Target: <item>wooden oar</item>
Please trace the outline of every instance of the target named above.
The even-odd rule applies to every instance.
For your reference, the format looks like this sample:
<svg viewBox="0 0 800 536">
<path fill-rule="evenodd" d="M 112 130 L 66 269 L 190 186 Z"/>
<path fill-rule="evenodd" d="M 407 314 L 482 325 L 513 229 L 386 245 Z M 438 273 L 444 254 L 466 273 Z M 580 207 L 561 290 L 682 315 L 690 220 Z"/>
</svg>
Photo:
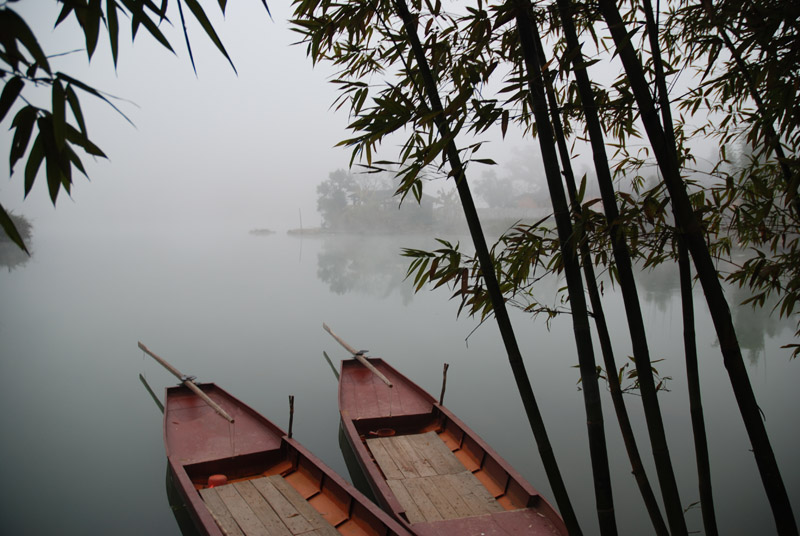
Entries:
<svg viewBox="0 0 800 536">
<path fill-rule="evenodd" d="M 190 379 L 162 358 L 151 351 L 142 343 L 138 341 L 138 347 L 147 354 L 152 357 L 176 377 L 183 382 L 183 384 L 195 393 L 219 414 L 230 422 L 234 423 L 234 418 L 229 415 L 226 411 L 215 402 L 205 393 Z"/>
<path fill-rule="evenodd" d="M 363 355 L 365 351 L 357 351 L 334 333 L 326 323 L 323 323 L 323 329 L 329 333 L 336 341 L 352 354 L 352 356 L 372 372 L 388 386 L 391 388 L 393 385 L 389 379 L 385 377 L 385 375 L 375 368 Z"/>
</svg>

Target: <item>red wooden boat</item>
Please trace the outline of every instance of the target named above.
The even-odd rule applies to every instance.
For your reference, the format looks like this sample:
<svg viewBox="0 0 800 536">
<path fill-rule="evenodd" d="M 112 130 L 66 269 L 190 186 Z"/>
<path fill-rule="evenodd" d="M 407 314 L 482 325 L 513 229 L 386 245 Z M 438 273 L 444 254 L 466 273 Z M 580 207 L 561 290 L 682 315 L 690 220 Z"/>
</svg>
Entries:
<svg viewBox="0 0 800 536">
<path fill-rule="evenodd" d="M 405 524 L 410 531 L 420 536 L 441 535 L 477 536 L 486 535 L 567 535 L 567 530 L 559 514 L 533 487 L 476 434 L 426 392 L 381 359 L 370 357 L 369 362 L 389 380 L 391 387 L 357 360 L 344 360 L 341 365 L 339 384 L 339 405 L 344 433 L 380 504 Z"/>
<path fill-rule="evenodd" d="M 198 531 L 204 535 L 338 535 L 409 536 L 407 530 L 337 475 L 321 461 L 267 419 L 213 383 L 195 385 L 223 411 L 219 412 L 186 385 L 167 388 L 164 418 L 164 436 L 169 469 Z M 223 417 L 222 413 L 229 414 L 232 422 Z"/>
</svg>

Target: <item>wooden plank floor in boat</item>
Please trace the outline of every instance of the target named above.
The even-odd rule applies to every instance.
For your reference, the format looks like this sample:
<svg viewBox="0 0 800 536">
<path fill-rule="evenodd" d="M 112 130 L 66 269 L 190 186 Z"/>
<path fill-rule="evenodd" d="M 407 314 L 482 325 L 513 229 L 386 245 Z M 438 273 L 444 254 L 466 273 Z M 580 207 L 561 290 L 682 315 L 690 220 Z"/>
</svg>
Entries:
<svg viewBox="0 0 800 536">
<path fill-rule="evenodd" d="M 421 434 L 405 435 L 367 439 L 367 445 L 384 474 L 389 486 L 404 509 L 410 523 L 427 522 L 455 519 L 506 511 L 502 505 L 492 496 L 471 471 L 464 466 L 434 431 Z"/>
<path fill-rule="evenodd" d="M 273 475 L 256 479 L 237 482 L 217 487 L 199 490 L 203 500 L 225 535 L 235 536 L 294 536 L 298 535 L 317 536 L 339 536 L 338 531 L 332 526 L 294 488 L 279 475 Z"/>
</svg>

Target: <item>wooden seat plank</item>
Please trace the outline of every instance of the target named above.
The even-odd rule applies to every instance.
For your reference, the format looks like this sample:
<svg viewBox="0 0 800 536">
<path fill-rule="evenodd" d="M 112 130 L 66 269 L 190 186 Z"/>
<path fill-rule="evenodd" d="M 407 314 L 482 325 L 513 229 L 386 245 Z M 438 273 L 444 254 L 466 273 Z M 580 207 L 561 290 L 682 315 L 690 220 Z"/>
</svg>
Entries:
<svg viewBox="0 0 800 536">
<path fill-rule="evenodd" d="M 454 511 L 453 518 L 461 518 L 471 516 L 475 514 L 470 507 L 461 496 L 458 489 L 454 487 L 448 478 L 442 478 L 441 476 L 436 478 L 428 477 L 429 481 L 438 488 L 439 491 L 448 502 L 450 506 Z"/>
<path fill-rule="evenodd" d="M 233 484 L 236 489 L 239 493 L 247 502 L 253 512 L 265 528 L 268 535 L 283 536 L 292 536 L 292 533 L 262 495 L 258 491 L 251 481 L 247 480 Z"/>
<path fill-rule="evenodd" d="M 200 494 L 204 501 L 212 516 L 224 534 L 232 536 L 244 536 L 244 535 L 225 504 L 218 494 L 217 488 L 208 488 L 200 490 Z"/>
<path fill-rule="evenodd" d="M 220 498 L 225 504 L 239 527 L 246 536 L 260 536 L 270 534 L 261 522 L 250 506 L 247 501 L 238 491 L 235 485 L 225 485 L 217 487 L 217 493 Z"/>
<path fill-rule="evenodd" d="M 387 482 L 405 511 L 410 523 L 428 522 L 474 516 L 505 511 L 503 507 L 472 472 L 467 469 L 434 431 L 427 433 L 367 439 L 367 444 L 379 466 L 387 477 Z"/>
<path fill-rule="evenodd" d="M 387 480 L 387 484 L 394 494 L 398 501 L 402 506 L 406 514 L 406 517 L 410 523 L 424 522 L 426 519 L 413 500 L 403 484 L 403 480 Z"/>
<path fill-rule="evenodd" d="M 444 519 L 425 492 L 419 478 L 412 478 L 401 481 L 413 501 L 427 522 L 439 521 Z"/>
<path fill-rule="evenodd" d="M 403 479 L 404 475 L 385 448 L 377 439 L 379 438 L 367 439 L 367 446 L 384 474 L 387 480 L 396 480 Z"/>
<path fill-rule="evenodd" d="M 412 478 L 420 476 L 412 463 L 395 441 L 396 437 L 387 437 L 383 438 L 374 438 L 367 441 L 376 441 L 380 443 L 391 457 L 395 464 L 402 474 L 404 478 Z"/>
<path fill-rule="evenodd" d="M 426 433 L 409 435 L 407 440 L 412 443 L 418 451 L 423 453 L 430 464 L 438 474 L 450 474 L 462 472 L 465 468 L 436 432 L 431 431 Z"/>
<path fill-rule="evenodd" d="M 412 435 L 404 435 L 394 438 L 394 443 L 398 446 L 398 450 L 402 452 L 413 466 L 420 477 L 431 476 L 438 474 L 427 457 L 426 452 L 427 445 L 411 440 Z"/>
<path fill-rule="evenodd" d="M 455 510 L 436 482 L 440 478 L 438 477 L 422 477 L 416 480 L 419 484 L 419 486 L 424 492 L 430 502 L 444 519 L 454 519 L 459 517 Z"/>
<path fill-rule="evenodd" d="M 267 478 L 296 509 L 299 514 L 303 516 L 308 523 L 317 531 L 316 533 L 322 535 L 339 536 L 335 528 L 329 524 L 317 510 L 294 488 L 280 476 L 276 475 Z"/>
<path fill-rule="evenodd" d="M 266 500 L 293 535 L 303 534 L 315 529 L 288 499 L 277 489 L 273 483 L 275 477 L 282 479 L 279 475 L 252 480 L 253 485 Z"/>
<path fill-rule="evenodd" d="M 468 471 L 464 472 L 445 476 L 450 480 L 451 484 L 459 490 L 459 494 L 475 513 L 481 513 L 501 512 L 505 510 L 497 501 L 483 486 L 472 473 Z"/>
</svg>

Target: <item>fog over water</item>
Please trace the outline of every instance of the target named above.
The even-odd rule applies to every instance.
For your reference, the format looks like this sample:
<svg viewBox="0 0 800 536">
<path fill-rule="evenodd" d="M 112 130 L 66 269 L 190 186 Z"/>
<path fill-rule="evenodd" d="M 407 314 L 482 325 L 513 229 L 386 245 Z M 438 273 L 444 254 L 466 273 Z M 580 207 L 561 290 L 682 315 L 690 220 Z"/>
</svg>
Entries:
<svg viewBox="0 0 800 536">
<path fill-rule="evenodd" d="M 90 135 L 110 157 L 108 161 L 86 162 L 91 182 L 77 176 L 72 198 L 63 194 L 53 209 L 43 177 L 24 202 L 21 162 L 11 180 L 0 181 L 0 202 L 33 221 L 32 258 L 0 266 L 0 429 L 0 471 L 7 484 L 0 493 L 0 518 L 8 534 L 180 534 L 167 495 L 160 414 L 138 377 L 143 374 L 158 397 L 173 378 L 135 348 L 140 340 L 184 372 L 217 383 L 285 428 L 288 422 L 288 394 L 296 395 L 295 437 L 349 480 L 339 443 L 335 377 L 321 355 L 324 350 L 336 361 L 346 355 L 320 327 L 324 321 L 352 345 L 382 357 L 432 393 L 439 393 L 442 362 L 450 363 L 446 404 L 486 439 L 547 497 L 551 496 L 494 322 L 457 317 L 448 289 L 416 293 L 404 278 L 408 261 L 398 255 L 402 247 L 436 248 L 433 235 L 462 240 L 462 249 L 471 250 L 469 238 L 435 232 L 399 236 L 333 235 L 303 238 L 286 235 L 289 228 L 317 226 L 316 187 L 334 170 L 347 167 L 349 152 L 333 146 L 346 136 L 347 115 L 329 110 L 336 95 L 325 66 L 312 67 L 284 20 L 290 15 L 288 5 L 271 3 L 274 23 L 257 1 L 229 3 L 227 21 L 209 12 L 238 70 L 238 77 L 197 28 L 190 27 L 198 74 L 193 73 L 178 28 L 169 29 L 178 54 L 174 57 L 142 33 L 132 48 L 122 37 L 119 66 L 115 73 L 103 33 L 91 67 L 82 52 L 60 58 L 58 68 L 125 100 L 114 100 L 135 127 L 102 102 L 82 98 Z M 526 364 L 559 461 L 587 534 L 596 534 L 584 412 L 570 318 L 562 315 L 547 326 L 517 311 L 511 312 Z M 773 523 L 699 290 L 697 296 L 701 376 L 720 528 L 723 534 L 770 534 Z M 800 458 L 796 455 L 799 366 L 780 345 L 793 342 L 794 324 L 740 306 L 733 312 L 752 380 L 791 499 L 800 505 Z M 675 270 L 667 268 L 641 276 L 640 291 L 654 359 L 670 390 L 659 395 L 685 507 L 697 500 L 681 342 L 680 308 Z M 620 532 L 631 536 L 650 533 L 606 395 L 604 403 Z M 56 3 L 27 1 L 12 5 L 32 24 L 47 52 L 66 52 L 83 45 L 74 27 L 52 29 L 58 10 Z M 491 146 L 483 157 L 498 159 L 501 179 L 519 167 L 532 145 L 512 138 L 508 144 Z M 630 352 L 620 299 L 609 284 L 605 286 L 619 366 Z M 628 397 L 644 458 L 650 463 L 638 397 Z M 541 281 L 536 293 L 551 302 L 562 282 L 554 278 Z M 687 511 L 690 530 L 702 530 L 698 507 Z M 736 289 L 728 289 L 731 304 L 744 298 Z M 0 176 L 8 177 L 7 158 L 0 158 Z M 251 229 L 272 229 L 276 234 L 255 236 Z M 11 134 L 3 129 L 0 138 L 7 149 Z"/>
<path fill-rule="evenodd" d="M 455 317 L 457 305 L 445 290 L 415 294 L 403 276 L 406 261 L 398 256 L 401 247 L 433 247 L 431 236 L 374 237 L 341 235 L 301 238 L 286 235 L 254 236 L 237 228 L 212 226 L 162 232 L 147 226 L 120 232 L 41 231 L 33 237 L 33 257 L 25 264 L 0 273 L 0 405 L 0 426 L 4 431 L 0 469 L 7 482 L 0 508 L 5 530 L 17 534 L 180 534 L 167 494 L 160 412 L 138 378 L 143 374 L 158 397 L 174 378 L 135 347 L 138 340 L 173 363 L 181 371 L 221 385 L 284 428 L 288 425 L 288 394 L 296 395 L 295 437 L 346 478 L 350 479 L 339 444 L 336 381 L 321 352 L 326 351 L 336 363 L 345 353 L 320 327 L 324 321 L 353 346 L 383 357 L 430 392 L 439 393 L 443 362 L 451 363 L 445 403 L 496 448 L 547 497 L 552 497 L 493 321 L 474 331 L 477 320 Z M 549 326 L 513 310 L 512 316 L 526 364 L 567 484 L 588 535 L 596 533 L 584 414 L 569 316 L 557 317 Z M 724 534 L 770 534 L 771 517 L 708 319 L 698 306 L 700 365 L 720 528 Z M 780 346 L 791 339 L 794 326 L 739 307 L 735 312 L 753 383 L 791 497 L 800 501 L 800 466 L 796 453 L 797 365 Z M 666 269 L 641 278 L 641 295 L 654 357 L 666 359 L 656 365 L 661 376 L 673 377 L 660 397 L 684 504 L 689 507 L 697 498 L 680 335 L 680 307 L 675 275 Z M 617 510 L 622 534 L 637 535 L 650 532 L 606 395 L 604 402 Z M 620 365 L 629 351 L 619 297 L 607 286 L 608 307 Z M 645 457 L 649 461 L 639 398 L 627 397 Z M 547 278 L 537 288 L 542 299 L 553 295 L 563 282 Z M 699 509 L 687 512 L 690 529 L 701 529 Z"/>
</svg>

